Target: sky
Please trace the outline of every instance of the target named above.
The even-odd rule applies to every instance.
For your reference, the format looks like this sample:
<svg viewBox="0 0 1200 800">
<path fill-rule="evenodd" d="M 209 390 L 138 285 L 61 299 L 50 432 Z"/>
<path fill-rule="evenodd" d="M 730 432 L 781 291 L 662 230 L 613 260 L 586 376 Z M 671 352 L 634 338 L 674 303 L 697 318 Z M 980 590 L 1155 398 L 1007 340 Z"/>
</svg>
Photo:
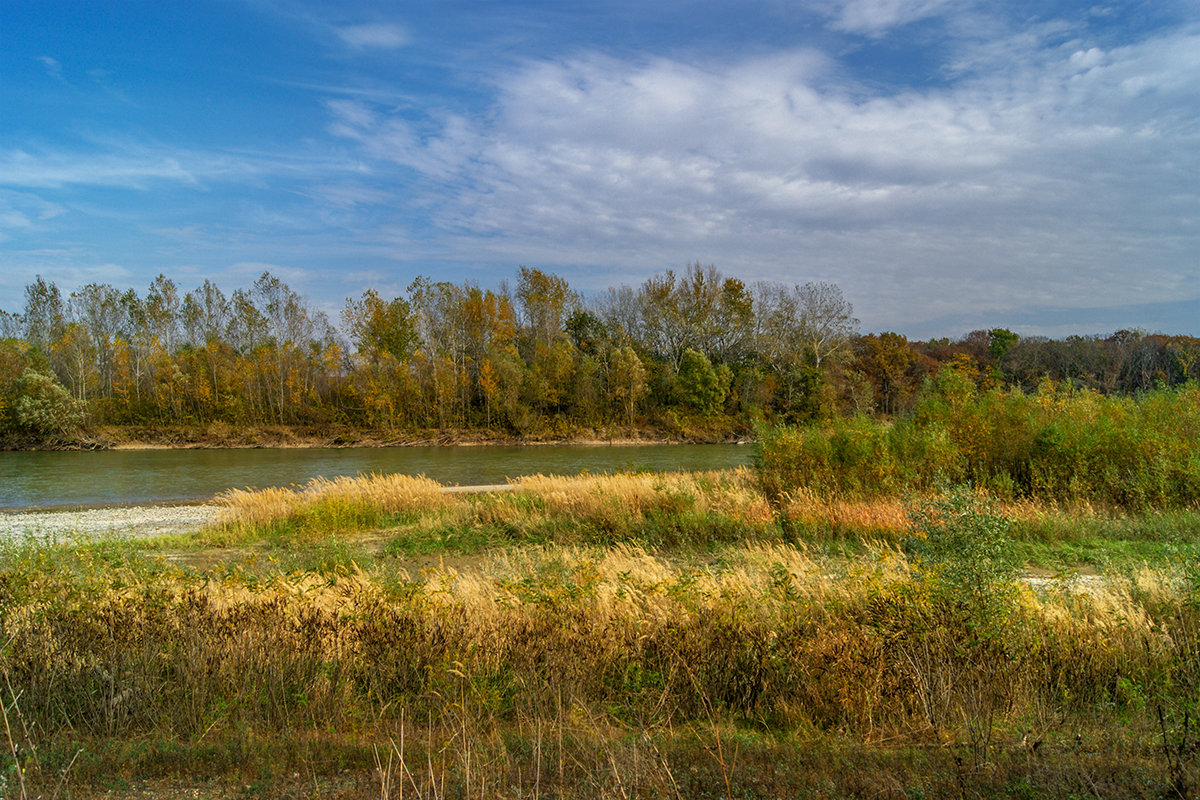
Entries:
<svg viewBox="0 0 1200 800">
<path fill-rule="evenodd" d="M 432 2 L 277 0 L 4 0 L 0 5 L 0 310 L 21 311 L 25 286 L 40 275 L 69 292 L 93 281 L 143 291 L 162 272 L 188 291 L 208 278 L 230 292 L 269 270 L 334 318 L 346 299 L 372 287 L 387 297 L 402 294 L 417 275 L 493 288 L 527 265 L 560 275 L 585 295 L 699 261 L 745 281 L 834 282 L 852 304 L 863 329 L 930 338 L 1001 326 L 1028 335 L 1102 334 L 1122 328 L 1200 335 L 1200 0 L 1061 1 L 1057 0 L 592 0 L 440 0 Z"/>
</svg>

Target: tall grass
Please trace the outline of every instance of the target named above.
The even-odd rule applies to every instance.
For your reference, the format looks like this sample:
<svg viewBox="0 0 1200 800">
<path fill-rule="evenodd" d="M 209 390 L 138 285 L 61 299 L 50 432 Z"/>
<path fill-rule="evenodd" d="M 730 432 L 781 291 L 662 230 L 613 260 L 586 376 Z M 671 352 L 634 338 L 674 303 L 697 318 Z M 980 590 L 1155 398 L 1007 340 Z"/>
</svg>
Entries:
<svg viewBox="0 0 1200 800">
<path fill-rule="evenodd" d="M 218 496 L 215 501 L 223 508 L 219 525 L 224 529 L 241 534 L 284 525 L 315 533 L 362 530 L 401 515 L 441 508 L 451 502 L 440 484 L 430 479 L 399 474 L 373 474 L 359 477 L 316 478 L 301 487 L 254 490 L 230 490 Z"/>
<path fill-rule="evenodd" d="M 465 549 L 473 550 L 502 545 L 547 543 L 605 544 L 632 540 L 648 545 L 709 547 L 716 543 L 775 536 L 773 515 L 752 473 L 744 468 L 720 472 L 575 476 L 525 476 L 513 482 L 511 491 L 475 494 L 452 492 L 432 480 L 395 475 L 315 480 L 298 489 L 234 490 L 216 498 L 223 507 L 218 527 L 192 537 L 193 542 L 221 544 L 265 539 L 279 543 L 318 542 L 338 535 L 358 535 L 367 529 L 388 529 L 393 536 L 392 549 L 401 552 Z"/>
<path fill-rule="evenodd" d="M 609 780 L 652 756 L 650 743 L 669 749 L 692 737 L 692 760 L 713 772 L 703 791 L 723 795 L 726 736 L 765 736 L 768 742 L 838 740 L 955 743 L 979 765 L 1005 757 L 1024 728 L 1066 750 L 1077 734 L 1109 726 L 1126 726 L 1133 756 L 1149 770 L 1149 786 L 1163 785 L 1151 745 L 1155 708 L 1179 709 L 1200 685 L 1200 617 L 1181 575 L 1143 572 L 1084 591 L 1038 594 L 1002 578 L 986 589 L 1004 612 L 959 603 L 944 564 L 971 557 L 949 539 L 940 543 L 942 557 L 913 564 L 893 548 L 874 550 L 859 565 L 846 569 L 792 545 L 765 543 L 728 549 L 708 568 L 675 564 L 637 547 L 532 549 L 503 553 L 471 570 L 429 569 L 415 575 L 347 569 L 332 575 L 200 574 L 163 564 L 150 568 L 80 563 L 33 581 L 6 580 L 29 565 L 10 557 L 0 576 L 0 673 L 19 699 L 18 757 L 35 773 L 36 760 L 94 742 L 174 742 L 197 758 L 221 741 L 234 761 L 278 741 L 334 741 L 363 757 L 363 745 L 409 740 L 408 769 L 416 769 L 415 752 L 446 760 L 461 787 L 512 782 L 517 764 L 569 795 L 567 780 Z M 568 751 L 593 764 L 586 776 L 562 765 Z M 162 752 L 140 756 L 142 771 L 165 770 Z M 644 778 L 669 783 L 663 762 Z M 614 761 L 596 764 L 597 747 Z"/>
<path fill-rule="evenodd" d="M 939 481 L 968 482 L 1006 498 L 1022 497 L 1061 503 L 1093 502 L 1111 507 L 1135 509 L 1194 506 L 1200 502 L 1200 386 L 1158 390 L 1138 397 L 1106 397 L 1090 391 L 1077 391 L 1046 382 L 1033 395 L 999 388 L 981 392 L 953 370 L 944 370 L 924 390 L 912 412 L 892 422 L 863 417 L 835 420 L 811 426 L 762 429 L 759 439 L 759 467 L 763 488 L 778 503 L 799 490 L 849 498 L 928 490 Z"/>
</svg>

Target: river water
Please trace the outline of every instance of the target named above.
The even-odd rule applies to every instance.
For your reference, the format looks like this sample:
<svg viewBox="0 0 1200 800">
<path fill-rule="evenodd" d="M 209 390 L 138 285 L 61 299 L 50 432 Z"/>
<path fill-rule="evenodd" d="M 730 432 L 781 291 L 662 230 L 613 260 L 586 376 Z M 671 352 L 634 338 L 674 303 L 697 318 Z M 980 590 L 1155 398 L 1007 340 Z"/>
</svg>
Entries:
<svg viewBox="0 0 1200 800">
<path fill-rule="evenodd" d="M 180 502 L 207 499 L 230 488 L 260 488 L 301 484 L 313 478 L 376 473 L 422 474 L 445 484 L 475 485 L 500 483 L 520 475 L 599 473 L 637 469 L 657 471 L 723 469 L 751 463 L 753 448 L 747 445 L 542 445 L 519 447 L 515 446 L 189 450 L 130 450 L 70 452 L 0 452 L 0 510 Z"/>
</svg>

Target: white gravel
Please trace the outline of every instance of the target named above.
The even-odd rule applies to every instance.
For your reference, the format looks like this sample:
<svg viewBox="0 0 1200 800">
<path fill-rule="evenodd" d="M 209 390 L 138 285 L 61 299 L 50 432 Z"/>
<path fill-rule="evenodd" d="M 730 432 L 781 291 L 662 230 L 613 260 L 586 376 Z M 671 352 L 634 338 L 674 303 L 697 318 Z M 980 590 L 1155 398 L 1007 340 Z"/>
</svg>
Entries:
<svg viewBox="0 0 1200 800">
<path fill-rule="evenodd" d="M 68 511 L 8 512 L 0 513 L 0 540 L 35 540 L 41 542 L 51 542 L 103 538 L 143 538 L 190 532 L 214 521 L 219 509 L 211 505 L 186 505 L 179 506 L 121 507 Z"/>
</svg>

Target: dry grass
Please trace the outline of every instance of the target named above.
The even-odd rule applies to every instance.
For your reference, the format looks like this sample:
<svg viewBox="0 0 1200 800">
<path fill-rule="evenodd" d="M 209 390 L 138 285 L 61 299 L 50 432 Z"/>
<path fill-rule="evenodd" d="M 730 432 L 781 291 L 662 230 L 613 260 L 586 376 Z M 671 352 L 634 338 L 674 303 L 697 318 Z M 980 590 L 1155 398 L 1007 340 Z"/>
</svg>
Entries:
<svg viewBox="0 0 1200 800">
<path fill-rule="evenodd" d="M 475 548 L 518 542 L 553 541 L 595 543 L 633 538 L 668 546 L 736 541 L 744 537 L 773 536 L 774 517 L 751 472 L 740 469 L 722 472 L 563 477 L 538 475 L 519 478 L 511 491 L 484 494 L 451 492 L 432 480 L 396 475 L 314 480 L 301 488 L 227 492 L 217 499 L 224 509 L 218 528 L 193 538 L 202 542 L 223 544 L 263 537 L 317 541 L 328 534 L 356 534 L 376 528 L 400 528 L 424 542 L 440 540 L 438 530 L 466 531 Z"/>
<path fill-rule="evenodd" d="M 286 740 L 385 744 L 408 736 L 407 775 L 432 796 L 483 796 L 486 789 L 545 781 L 567 796 L 620 796 L 619 780 L 646 780 L 645 789 L 672 797 L 669 778 L 683 763 L 709 772 L 695 792 L 722 795 L 729 775 L 753 776 L 753 762 L 739 762 L 739 719 L 771 734 L 760 747 L 769 756 L 780 739 L 950 743 L 985 764 L 1008 758 L 999 743 L 1026 726 L 1064 743 L 1086 726 L 1124 726 L 1119 757 L 1153 765 L 1151 701 L 1196 678 L 1196 619 L 1176 575 L 1152 571 L 1089 585 L 1088 590 L 1016 591 L 1009 616 L 986 630 L 946 599 L 892 545 L 874 545 L 852 569 L 789 543 L 769 542 L 723 549 L 707 566 L 686 565 L 637 546 L 527 548 L 497 552 L 467 568 L 429 568 L 415 573 L 350 568 L 337 574 L 199 575 L 176 568 L 114 570 L 99 563 L 4 586 L 2 624 L 8 642 L 0 667 L 16 689 L 29 739 L 43 753 L 82 741 L 172 741 L 202 753 L 207 742 L 237 742 L 241 759 Z M 569 785 L 607 787 L 592 794 Z"/>
<path fill-rule="evenodd" d="M 897 540 L 909 532 L 910 523 L 904 503 L 897 498 L 885 497 L 865 499 L 843 499 L 824 497 L 804 488 L 789 493 L 781 499 L 780 505 L 784 514 L 794 522 L 817 529 L 868 537 Z"/>
<path fill-rule="evenodd" d="M 623 474 L 607 476 L 526 476 L 515 481 L 519 490 L 539 500 L 550 514 L 596 518 L 617 514 L 640 518 L 653 511 L 677 512 L 682 510 L 726 515 L 752 523 L 761 523 L 771 520 L 771 511 L 751 471 L 745 468 L 727 471 L 651 474 Z"/>
<path fill-rule="evenodd" d="M 356 529 L 387 514 L 411 515 L 400 536 L 426 527 L 551 529 L 555 544 L 494 547 L 452 564 L 407 570 L 384 558 L 310 573 L 231 565 L 199 573 L 163 561 L 111 562 L 88 550 L 76 560 L 40 555 L 4 561 L 0 578 L 0 670 L 19 699 L 18 757 L 43 778 L 54 770 L 21 753 L 73 752 L 82 743 L 165 742 L 153 758 L 138 750 L 142 774 L 195 773 L 215 746 L 233 770 L 258 774 L 303 763 L 329 777 L 348 760 L 385 778 L 390 793 L 401 776 L 414 796 L 725 796 L 767 771 L 779 778 L 748 796 L 796 796 L 825 781 L 847 794 L 862 793 L 844 780 L 856 770 L 825 770 L 796 747 L 849 746 L 863 762 L 912 747 L 871 779 L 891 780 L 898 765 L 929 794 L 1005 795 L 1003 774 L 1043 782 L 1075 770 L 1094 782 L 1136 764 L 1140 783 L 1105 787 L 1108 796 L 1164 796 L 1175 775 L 1160 760 L 1158 708 L 1173 720 L 1200 686 L 1200 611 L 1181 569 L 1145 569 L 1079 584 L 997 585 L 985 604 L 954 593 L 935 571 L 909 561 L 895 543 L 908 534 L 908 516 L 897 500 L 829 502 L 798 492 L 781 511 L 813 529 L 855 531 L 861 544 L 853 563 L 822 554 L 821 546 L 785 542 L 752 474 L 741 470 L 726 473 L 524 478 L 513 492 L 482 496 L 447 494 L 432 480 L 381 476 L 315 482 L 290 491 L 229 493 L 227 528 L 252 533 L 284 522 L 322 532 Z M 730 519 L 768 534 L 695 551 L 651 547 L 638 538 L 573 537 L 570 525 L 635 532 Z M 1054 745 L 1054 770 L 1017 744 L 1026 730 Z M 1096 742 L 1084 767 L 1071 749 L 1077 733 L 1118 731 Z M 1097 794 L 1084 783 L 1063 780 L 1047 796 Z M 1025 504 L 1003 509 L 1021 520 L 1059 512 Z M 945 772 L 927 781 L 914 765 L 935 763 Z M 342 755 L 318 758 L 303 748 L 331 748 Z"/>
<path fill-rule="evenodd" d="M 447 506 L 453 502 L 439 483 L 423 476 L 416 477 L 399 474 L 372 474 L 358 477 L 316 478 L 299 488 L 273 488 L 261 490 L 230 490 L 217 497 L 216 501 L 223 509 L 220 524 L 227 528 L 243 530 L 268 526 L 318 512 L 331 520 L 338 520 L 346 516 L 356 517 L 365 513 L 388 514 L 423 512 Z"/>
</svg>

